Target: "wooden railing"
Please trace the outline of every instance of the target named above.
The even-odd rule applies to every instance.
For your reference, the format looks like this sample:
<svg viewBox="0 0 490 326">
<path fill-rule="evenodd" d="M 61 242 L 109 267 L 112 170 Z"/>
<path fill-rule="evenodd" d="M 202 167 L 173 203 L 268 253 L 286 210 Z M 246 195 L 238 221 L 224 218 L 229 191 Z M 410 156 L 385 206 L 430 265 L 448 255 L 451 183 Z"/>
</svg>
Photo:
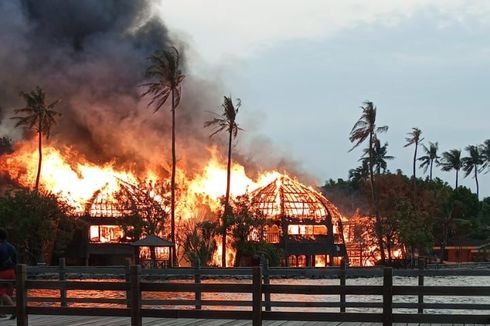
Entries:
<svg viewBox="0 0 490 326">
<path fill-rule="evenodd" d="M 79 267 L 65 266 L 62 260 L 59 266 L 37 267 L 16 266 L 16 307 L 0 307 L 0 313 L 17 313 L 17 325 L 27 325 L 28 315 L 35 314 L 58 315 L 121 316 L 131 317 L 131 325 L 141 325 L 142 317 L 236 319 L 251 319 L 254 325 L 261 325 L 262 320 L 340 321 L 353 322 L 378 322 L 388 326 L 394 323 L 490 323 L 490 303 L 469 304 L 465 303 L 424 303 L 425 296 L 454 296 L 465 297 L 480 296 L 490 298 L 490 283 L 479 286 L 424 286 L 424 276 L 490 276 L 490 269 L 438 269 L 394 270 L 390 268 L 311 268 L 307 269 L 285 268 L 269 268 L 266 263 L 259 267 L 222 269 L 214 268 L 187 268 L 142 270 L 139 266 Z M 279 277 L 294 278 L 302 277 L 317 278 L 339 278 L 339 285 L 304 285 L 276 284 L 279 280 L 271 280 Z M 121 295 L 114 298 L 100 298 L 92 297 L 76 298 L 66 295 L 70 290 L 89 291 L 115 291 Z M 382 277 L 382 285 L 346 285 L 348 279 L 354 277 Z M 153 293 L 190 293 L 187 299 L 173 297 L 166 299 L 145 299 L 142 294 Z M 393 275 L 419 278 L 418 285 L 393 285 Z M 202 299 L 205 293 L 236 293 L 245 300 L 228 299 L 220 294 L 218 300 Z M 334 295 L 338 300 L 327 301 L 299 300 L 297 295 Z M 375 296 L 377 301 L 365 302 L 347 300 L 347 296 L 357 297 L 366 295 Z M 60 296 L 50 297 L 32 295 L 37 290 L 54 290 Z M 417 302 L 396 302 L 395 298 L 401 296 L 417 297 Z M 427 309 L 452 310 L 450 314 L 427 313 Z M 220 283 L 209 283 L 206 278 L 226 278 Z M 288 301 L 277 300 L 277 295 L 287 295 Z M 452 313 L 459 310 L 471 310 L 473 313 Z M 414 313 L 399 312 L 399 309 L 412 309 Z M 309 308 L 301 311 L 291 311 L 291 308 Z M 38 279 L 41 275 L 48 279 Z M 80 307 L 81 303 L 88 306 Z"/>
</svg>

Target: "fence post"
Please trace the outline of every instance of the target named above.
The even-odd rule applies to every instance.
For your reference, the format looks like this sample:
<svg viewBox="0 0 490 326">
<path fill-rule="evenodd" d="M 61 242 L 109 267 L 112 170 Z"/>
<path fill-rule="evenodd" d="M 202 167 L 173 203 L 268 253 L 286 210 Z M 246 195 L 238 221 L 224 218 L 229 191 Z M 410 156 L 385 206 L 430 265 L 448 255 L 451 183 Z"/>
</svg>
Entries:
<svg viewBox="0 0 490 326">
<path fill-rule="evenodd" d="M 424 259 L 420 257 L 418 259 L 418 285 L 419 287 L 423 287 L 424 285 L 424 277 L 423 273 L 424 267 Z M 423 314 L 423 310 L 424 310 L 422 306 L 424 302 L 424 298 L 423 294 L 419 294 L 418 297 L 418 311 L 416 311 L 420 314 Z"/>
<path fill-rule="evenodd" d="M 391 326 L 393 321 L 392 309 L 393 293 L 393 273 L 391 267 L 384 267 L 383 272 L 383 326 Z"/>
<path fill-rule="evenodd" d="M 130 281 L 131 283 L 130 276 L 130 265 L 126 265 L 125 268 L 125 280 L 128 285 L 126 292 L 126 296 L 127 306 L 128 310 L 131 306 L 131 298 L 132 298 L 131 294 L 131 290 Z"/>
<path fill-rule="evenodd" d="M 142 326 L 141 305 L 141 294 L 140 283 L 141 265 L 134 265 L 130 267 L 130 277 L 131 299 L 131 306 L 130 310 L 131 316 L 131 326 Z"/>
<path fill-rule="evenodd" d="M 67 294 L 66 285 L 64 282 L 66 279 L 66 272 L 65 270 L 66 266 L 66 262 L 65 258 L 59 258 L 59 281 L 62 281 L 60 285 L 60 303 L 61 307 L 67 307 Z"/>
<path fill-rule="evenodd" d="M 16 304 L 17 326 L 28 326 L 27 303 L 27 290 L 26 285 L 27 273 L 26 264 L 18 264 L 16 267 Z"/>
<path fill-rule="evenodd" d="M 263 277 L 263 284 L 268 286 L 269 284 L 270 286 L 269 264 L 269 260 L 262 254 L 260 260 L 260 264 L 261 270 Z M 264 289 L 262 289 L 262 290 L 264 294 L 265 308 L 266 311 L 271 311 L 271 296 L 270 291 L 264 291 Z"/>
<path fill-rule="evenodd" d="M 340 271 L 339 272 L 341 289 L 340 290 L 340 312 L 346 312 L 346 297 L 345 293 L 346 279 L 346 263 L 344 259 L 343 258 L 341 265 Z"/>
<path fill-rule="evenodd" d="M 253 267 L 253 278 L 252 309 L 252 314 L 253 326 L 262 326 L 262 275 L 260 267 Z"/>
<path fill-rule="evenodd" d="M 201 301 L 202 297 L 201 286 L 200 288 L 201 281 L 200 260 L 198 260 L 196 264 L 195 269 L 194 280 L 196 285 L 195 296 L 195 309 L 199 311 L 202 307 Z"/>
</svg>

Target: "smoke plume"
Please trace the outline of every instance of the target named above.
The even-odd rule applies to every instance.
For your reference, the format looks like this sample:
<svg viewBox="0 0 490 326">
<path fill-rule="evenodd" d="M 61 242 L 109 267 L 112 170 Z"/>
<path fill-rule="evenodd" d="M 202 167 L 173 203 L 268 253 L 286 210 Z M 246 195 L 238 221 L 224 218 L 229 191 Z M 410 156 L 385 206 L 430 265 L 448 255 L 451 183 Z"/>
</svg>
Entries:
<svg viewBox="0 0 490 326">
<path fill-rule="evenodd" d="M 166 27 L 160 19 L 153 14 L 150 0 L 51 0 L 47 1 L 29 0 L 0 0 L 0 86 L 0 130 L 8 130 L 10 135 L 16 135 L 10 119 L 13 109 L 22 107 L 23 103 L 19 91 L 29 91 L 39 86 L 47 93 L 48 101 L 61 99 L 58 109 L 63 115 L 52 131 L 51 142 L 59 148 L 72 148 L 76 154 L 94 163 L 115 162 L 119 167 L 136 171 L 149 167 L 165 173 L 169 166 L 170 152 L 170 115 L 167 107 L 155 114 L 147 106 L 148 100 L 140 97 L 143 90 L 140 86 L 145 80 L 144 72 L 149 63 L 148 58 L 154 51 L 169 46 L 177 46 L 185 56 L 185 43 L 171 39 Z M 177 151 L 179 166 L 190 172 L 201 167 L 212 154 L 205 149 L 209 146 L 209 130 L 203 129 L 203 122 L 211 117 L 208 112 L 216 110 L 222 100 L 222 92 L 215 83 L 200 79 L 185 72 L 182 101 L 177 111 Z M 250 154 L 236 152 L 236 157 L 256 168 L 248 159 Z M 271 151 L 259 159 L 263 168 L 266 161 L 269 168 L 274 164 L 267 159 Z"/>
</svg>

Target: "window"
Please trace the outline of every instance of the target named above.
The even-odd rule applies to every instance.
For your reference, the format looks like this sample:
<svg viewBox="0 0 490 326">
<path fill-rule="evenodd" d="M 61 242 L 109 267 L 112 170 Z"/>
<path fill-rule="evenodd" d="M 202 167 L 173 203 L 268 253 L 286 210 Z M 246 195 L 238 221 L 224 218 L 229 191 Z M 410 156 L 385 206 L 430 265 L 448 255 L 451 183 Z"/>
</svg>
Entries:
<svg viewBox="0 0 490 326">
<path fill-rule="evenodd" d="M 288 227 L 288 234 L 291 235 L 327 235 L 327 229 L 325 225 L 300 225 L 290 224 Z"/>
<path fill-rule="evenodd" d="M 122 227 L 118 225 L 91 225 L 89 231 L 89 238 L 90 242 L 103 243 L 114 243 L 131 241 L 131 239 L 125 235 L 124 231 Z"/>
</svg>

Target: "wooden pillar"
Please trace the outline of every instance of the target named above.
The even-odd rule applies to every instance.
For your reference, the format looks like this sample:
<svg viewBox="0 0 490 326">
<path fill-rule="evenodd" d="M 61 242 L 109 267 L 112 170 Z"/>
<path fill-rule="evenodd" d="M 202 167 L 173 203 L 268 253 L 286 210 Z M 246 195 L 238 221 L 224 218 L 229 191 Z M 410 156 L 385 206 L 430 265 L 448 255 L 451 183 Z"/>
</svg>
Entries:
<svg viewBox="0 0 490 326">
<path fill-rule="evenodd" d="M 201 280 L 200 261 L 198 260 L 196 265 L 195 268 L 194 279 L 196 286 L 197 284 L 195 295 L 195 309 L 199 311 L 202 307 L 201 302 L 202 298 L 202 294 L 200 286 L 201 282 Z"/>
<path fill-rule="evenodd" d="M 261 258 L 261 265 L 264 285 L 270 285 L 269 264 L 269 260 L 262 255 Z M 264 292 L 265 308 L 266 311 L 271 311 L 271 294 L 268 290 Z"/>
<path fill-rule="evenodd" d="M 419 287 L 423 287 L 424 285 L 424 276 L 423 272 L 424 268 L 424 262 L 423 258 L 419 257 L 418 260 L 418 285 Z M 419 314 L 423 314 L 423 310 L 422 306 L 424 302 L 424 298 L 423 294 L 419 294 L 418 297 L 418 307 L 417 311 Z"/>
<path fill-rule="evenodd" d="M 392 308 L 393 294 L 393 277 L 392 279 L 393 274 L 391 267 L 384 267 L 383 272 L 383 315 L 382 320 L 383 318 L 383 326 L 391 326 L 393 322 Z"/>
<path fill-rule="evenodd" d="M 131 326 L 142 326 L 141 305 L 141 294 L 140 281 L 141 265 L 134 265 L 130 267 L 130 277 L 131 299 L 130 315 L 131 317 Z"/>
<path fill-rule="evenodd" d="M 25 264 L 18 264 L 16 267 L 16 304 L 17 326 L 28 326 L 27 303 L 27 290 L 26 286 L 27 272 L 27 268 Z"/>
<path fill-rule="evenodd" d="M 260 267 L 253 267 L 253 282 L 252 305 L 252 316 L 253 326 L 262 326 L 262 275 Z"/>
<path fill-rule="evenodd" d="M 306 267 L 311 267 L 312 265 L 312 256 L 310 255 L 305 254 L 307 255 L 305 255 L 306 261 Z"/>
<path fill-rule="evenodd" d="M 59 281 L 63 282 L 60 286 L 60 303 L 61 307 L 67 307 L 67 295 L 66 286 L 64 282 L 66 280 L 66 275 L 65 270 L 66 266 L 66 262 L 65 258 L 59 258 Z"/>
<path fill-rule="evenodd" d="M 341 291 L 340 292 L 340 312 L 346 312 L 346 306 L 345 308 L 346 300 L 345 290 L 346 282 L 346 265 L 344 261 L 342 261 L 342 264 L 339 272 L 340 280 Z"/>
</svg>

